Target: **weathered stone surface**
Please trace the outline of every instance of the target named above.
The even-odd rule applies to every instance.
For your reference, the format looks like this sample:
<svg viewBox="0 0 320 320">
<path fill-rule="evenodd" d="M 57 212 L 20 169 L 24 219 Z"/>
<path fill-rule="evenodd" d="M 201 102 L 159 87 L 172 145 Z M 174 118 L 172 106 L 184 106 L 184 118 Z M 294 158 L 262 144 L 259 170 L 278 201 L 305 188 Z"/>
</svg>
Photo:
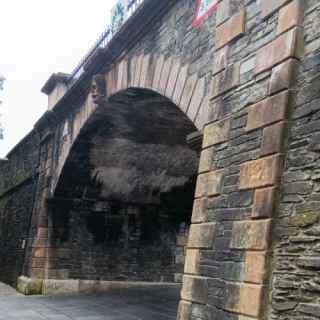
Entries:
<svg viewBox="0 0 320 320">
<path fill-rule="evenodd" d="M 263 303 L 263 293 L 264 287 L 260 285 L 256 285 L 244 284 L 243 285 L 229 284 L 228 287 L 228 292 L 227 299 L 225 305 L 225 309 L 238 314 L 242 314 L 245 320 L 245 316 L 256 317 L 258 318 L 261 314 Z"/>
<path fill-rule="evenodd" d="M 138 56 L 136 60 L 135 72 L 134 73 L 133 83 L 132 83 L 134 87 L 139 87 L 140 83 L 140 79 L 142 67 L 143 57 L 144 57 L 142 54 Z"/>
<path fill-rule="evenodd" d="M 263 133 L 261 151 L 261 156 L 265 156 L 270 155 L 276 153 L 281 153 L 284 143 L 284 137 L 286 125 L 286 123 L 282 121 L 273 125 L 264 128 Z"/>
<path fill-rule="evenodd" d="M 185 86 L 181 99 L 179 106 L 184 112 L 187 112 L 190 102 L 194 92 L 195 88 L 197 84 L 198 78 L 197 74 L 193 74 L 192 76 L 188 77 L 187 82 L 186 80 Z"/>
<path fill-rule="evenodd" d="M 244 281 L 246 282 L 258 284 L 262 284 L 266 281 L 267 275 L 267 262 L 266 253 L 254 252 L 252 252 L 248 251 L 247 253 L 246 251 L 245 264 L 245 270 Z"/>
<path fill-rule="evenodd" d="M 17 289 L 17 291 L 25 295 L 38 295 L 42 293 L 43 280 L 41 279 L 30 278 L 23 276 L 22 276 L 18 278 Z"/>
<path fill-rule="evenodd" d="M 228 43 L 241 35 L 245 32 L 245 10 L 241 10 L 240 13 L 237 14 L 221 25 L 217 27 L 216 32 L 216 49 L 218 49 L 222 47 Z"/>
<path fill-rule="evenodd" d="M 272 74 L 270 82 L 270 94 L 272 94 L 276 93 L 285 89 L 289 89 L 293 84 L 296 77 L 297 72 L 299 64 L 299 62 L 295 59 L 290 59 L 272 69 Z"/>
<path fill-rule="evenodd" d="M 172 66 L 172 61 L 174 60 L 170 57 L 165 60 L 161 74 L 159 85 L 159 92 L 163 94 L 165 94 L 168 82 L 168 80 Z"/>
<path fill-rule="evenodd" d="M 209 148 L 202 150 L 200 158 L 199 171 L 199 173 L 201 173 L 212 170 L 211 169 L 211 166 L 213 158 L 213 152 L 214 152 L 213 148 Z"/>
<path fill-rule="evenodd" d="M 198 223 L 206 221 L 207 216 L 205 208 L 205 205 L 206 199 L 197 199 L 193 201 L 195 202 L 194 203 L 192 217 L 192 223 Z"/>
<path fill-rule="evenodd" d="M 174 92 L 176 84 L 180 69 L 180 61 L 177 59 L 173 59 L 172 68 L 171 68 L 167 86 L 165 95 L 170 98 L 171 98 Z"/>
<path fill-rule="evenodd" d="M 207 279 L 202 277 L 198 277 L 184 276 L 183 281 L 183 285 L 182 289 L 181 294 L 182 299 L 193 302 L 201 303 L 202 304 L 206 304 L 208 300 L 208 286 Z"/>
<path fill-rule="evenodd" d="M 239 313 L 250 316 L 255 317 L 260 317 L 264 303 L 263 299 L 264 291 L 264 287 L 259 285 L 242 285 L 240 289 L 240 294 Z"/>
<path fill-rule="evenodd" d="M 265 99 L 250 107 L 248 111 L 248 116 L 246 128 L 246 131 L 249 131 L 257 129 L 285 119 L 287 114 L 287 110 L 289 98 L 289 93 L 286 91 L 278 94 L 270 98 Z"/>
<path fill-rule="evenodd" d="M 160 55 L 156 60 L 155 64 L 155 68 L 152 85 L 152 88 L 158 91 L 159 87 L 160 80 L 161 76 L 161 71 L 162 73 L 163 66 L 165 59 L 164 55 Z"/>
<path fill-rule="evenodd" d="M 199 266 L 200 260 L 200 250 L 196 249 L 187 249 L 185 264 L 185 268 L 184 271 L 186 274 L 190 274 L 199 275 L 200 265 Z"/>
<path fill-rule="evenodd" d="M 214 57 L 213 68 L 213 74 L 216 74 L 220 72 L 226 68 L 227 67 L 227 63 L 229 50 L 229 46 L 224 46 L 224 47 L 217 51 L 216 52 Z"/>
<path fill-rule="evenodd" d="M 188 73 L 188 70 L 189 66 L 187 65 L 185 65 L 180 69 L 176 84 L 173 96 L 173 102 L 177 104 L 179 107 L 180 103 L 181 97 L 184 89 Z"/>
<path fill-rule="evenodd" d="M 257 160 L 251 161 L 241 165 L 240 180 L 240 190 L 247 189 L 276 185 L 281 171 L 282 161 L 281 157 L 279 155 L 275 155 Z"/>
<path fill-rule="evenodd" d="M 192 224 L 189 233 L 188 248 L 211 248 L 213 245 L 213 241 L 215 233 L 215 223 L 202 223 L 200 224 Z"/>
<path fill-rule="evenodd" d="M 197 115 L 195 120 L 195 124 L 198 129 L 198 130 L 203 131 L 205 125 L 208 121 L 209 105 L 209 97 L 206 95 L 202 101 Z"/>
<path fill-rule="evenodd" d="M 295 26 L 302 26 L 303 24 L 304 12 L 304 5 L 302 0 L 294 0 L 280 10 L 279 15 L 279 19 L 277 31 L 277 34 L 280 34 Z"/>
<path fill-rule="evenodd" d="M 189 319 L 191 316 L 191 310 L 192 304 L 189 302 L 181 300 L 179 304 L 177 319 L 178 320 L 182 320 Z"/>
<path fill-rule="evenodd" d="M 232 237 L 230 247 L 234 249 L 262 250 L 267 250 L 270 245 L 269 240 L 270 234 L 271 220 L 261 220 L 259 221 L 250 221 L 236 222 L 233 224 Z"/>
<path fill-rule="evenodd" d="M 219 73 L 215 75 L 213 79 L 213 83 L 212 98 L 214 98 L 238 86 L 240 82 L 240 65 L 241 64 L 237 63 L 227 67 L 226 69 Z"/>
<path fill-rule="evenodd" d="M 287 2 L 289 2 L 289 0 L 261 0 L 262 16 L 262 18 L 264 18 L 273 13 L 277 10 Z"/>
<path fill-rule="evenodd" d="M 196 198 L 206 196 L 212 196 L 217 195 L 221 193 L 222 182 L 223 176 L 223 171 L 212 171 L 212 172 L 201 174 L 198 177 L 195 195 Z"/>
<path fill-rule="evenodd" d="M 304 41 L 302 32 L 299 28 L 295 28 L 281 35 L 273 41 L 258 50 L 257 55 L 255 71 L 255 74 L 258 74 L 268 69 L 269 69 L 287 59 L 292 58 L 301 59 L 303 55 L 303 51 Z"/>
<path fill-rule="evenodd" d="M 318 212 L 314 212 L 310 211 L 312 212 L 305 212 L 297 214 L 288 218 L 287 223 L 289 226 L 300 227 L 300 228 L 307 227 L 313 225 L 318 222 L 320 217 L 320 213 Z"/>
<path fill-rule="evenodd" d="M 199 79 L 195 88 L 194 91 L 193 95 L 188 108 L 187 113 L 188 117 L 194 122 L 195 119 L 199 111 L 199 109 L 203 100 L 203 98 L 205 94 L 205 80 L 206 79 L 202 78 L 200 79 Z"/>
<path fill-rule="evenodd" d="M 151 72 L 150 67 L 149 69 L 150 61 L 150 54 L 148 54 L 143 57 L 141 70 L 140 83 L 140 87 L 144 88 L 148 86 L 147 85 L 148 73 Z"/>
<path fill-rule="evenodd" d="M 79 292 L 79 280 L 55 280 L 47 279 L 43 281 L 43 294 L 46 295 L 51 295 L 66 294 L 75 293 Z"/>
<path fill-rule="evenodd" d="M 229 137 L 230 127 L 230 119 L 225 119 L 227 120 L 224 120 L 207 125 L 204 130 L 203 144 L 203 148 L 206 148 L 223 142 L 227 141 Z"/>
<path fill-rule="evenodd" d="M 216 26 L 218 26 L 224 22 L 230 17 L 231 11 L 231 5 L 230 0 L 223 0 L 219 2 L 217 10 L 216 19 Z"/>
<path fill-rule="evenodd" d="M 320 313 L 320 308 L 319 304 L 305 303 L 300 303 L 298 307 L 297 308 L 297 312 L 307 315 L 317 317 L 319 317 Z"/>
<path fill-rule="evenodd" d="M 254 203 L 252 213 L 252 217 L 255 218 L 270 218 L 273 216 L 274 212 L 276 197 L 276 192 L 277 188 L 271 187 L 269 188 L 259 189 L 255 191 Z"/>
<path fill-rule="evenodd" d="M 313 269 L 320 270 L 320 259 L 319 257 L 315 257 L 309 256 L 311 257 L 303 257 L 299 258 L 297 263 L 298 265 L 299 266 L 306 269 Z"/>
</svg>

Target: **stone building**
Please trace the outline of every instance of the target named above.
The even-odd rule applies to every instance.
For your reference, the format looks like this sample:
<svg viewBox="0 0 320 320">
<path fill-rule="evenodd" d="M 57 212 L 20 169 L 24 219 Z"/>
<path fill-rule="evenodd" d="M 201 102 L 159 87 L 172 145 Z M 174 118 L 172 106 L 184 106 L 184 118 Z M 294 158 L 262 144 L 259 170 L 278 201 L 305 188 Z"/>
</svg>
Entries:
<svg viewBox="0 0 320 320">
<path fill-rule="evenodd" d="M 71 75 L 54 73 L 41 90 L 48 95 L 48 109 L 30 132 L 8 155 L 8 161 L 0 164 L 0 280 L 16 285 L 20 276 L 19 286 L 24 293 L 45 292 L 67 285 L 69 290 L 101 289 L 109 281 L 120 284 L 139 281 L 154 282 L 182 281 L 181 300 L 177 318 L 185 320 L 242 319 L 316 320 L 320 314 L 320 224 L 320 119 L 320 28 L 320 3 L 316 0 L 230 0 L 212 1 L 207 10 L 198 16 L 197 9 L 201 1 L 187 0 L 145 0 L 112 39 L 104 38 Z"/>
</svg>

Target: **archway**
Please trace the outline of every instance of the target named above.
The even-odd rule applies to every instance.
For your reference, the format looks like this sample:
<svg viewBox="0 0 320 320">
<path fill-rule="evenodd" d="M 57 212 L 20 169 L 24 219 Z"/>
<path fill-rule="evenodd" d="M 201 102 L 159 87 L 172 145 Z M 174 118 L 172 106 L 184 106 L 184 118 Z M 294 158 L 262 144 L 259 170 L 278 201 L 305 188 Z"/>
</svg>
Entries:
<svg viewBox="0 0 320 320">
<path fill-rule="evenodd" d="M 69 279 L 136 281 L 163 282 L 181 282 L 183 274 L 185 250 L 191 218 L 199 155 L 195 147 L 186 141 L 198 131 L 195 126 L 179 108 L 166 98 L 150 90 L 131 88 L 113 95 L 106 106 L 99 108 L 82 129 L 71 150 L 63 169 L 53 197 L 49 202 L 50 239 L 54 254 L 50 259 L 48 271 L 52 278 Z"/>
</svg>

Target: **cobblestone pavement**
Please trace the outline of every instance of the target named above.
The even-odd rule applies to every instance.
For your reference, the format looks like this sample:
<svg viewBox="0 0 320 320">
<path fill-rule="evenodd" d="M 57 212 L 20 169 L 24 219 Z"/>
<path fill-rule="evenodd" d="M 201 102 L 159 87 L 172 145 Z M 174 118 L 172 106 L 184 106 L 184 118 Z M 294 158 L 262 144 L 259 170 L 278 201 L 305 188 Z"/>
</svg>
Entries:
<svg viewBox="0 0 320 320">
<path fill-rule="evenodd" d="M 47 297 L 40 296 L 26 297 L 16 294 L 14 290 L 1 284 L 0 285 L 0 320 L 40 320 L 44 319 L 59 320 L 68 320 L 72 319 L 81 320 L 100 320 L 104 319 L 109 320 L 175 320 L 179 297 L 180 288 L 172 287 L 149 288 L 143 289 L 117 289 L 111 290 L 106 293 L 94 295 L 57 296 Z"/>
</svg>

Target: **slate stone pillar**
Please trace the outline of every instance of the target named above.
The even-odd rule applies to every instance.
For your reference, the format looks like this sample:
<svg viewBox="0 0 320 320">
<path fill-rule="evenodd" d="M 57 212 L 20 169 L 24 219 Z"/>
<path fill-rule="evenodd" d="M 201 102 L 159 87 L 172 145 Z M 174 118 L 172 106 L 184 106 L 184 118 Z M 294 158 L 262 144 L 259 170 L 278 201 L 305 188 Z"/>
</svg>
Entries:
<svg viewBox="0 0 320 320">
<path fill-rule="evenodd" d="M 219 1 L 216 19 L 217 26 L 213 33 L 216 49 L 213 64 L 212 91 L 209 107 L 209 118 L 204 130 L 203 149 L 201 155 L 191 228 L 189 237 L 184 277 L 178 319 L 265 319 L 270 303 L 267 299 L 269 291 L 270 263 L 272 252 L 272 223 L 278 207 L 279 184 L 283 171 L 283 165 L 286 148 L 287 125 L 290 113 L 291 87 L 295 77 L 295 73 L 303 54 L 303 32 L 300 26 L 303 19 L 303 9 L 300 1 L 281 1 L 271 0 L 251 1 L 246 6 L 227 0 Z M 269 19 L 277 17 L 272 23 Z"/>
</svg>

